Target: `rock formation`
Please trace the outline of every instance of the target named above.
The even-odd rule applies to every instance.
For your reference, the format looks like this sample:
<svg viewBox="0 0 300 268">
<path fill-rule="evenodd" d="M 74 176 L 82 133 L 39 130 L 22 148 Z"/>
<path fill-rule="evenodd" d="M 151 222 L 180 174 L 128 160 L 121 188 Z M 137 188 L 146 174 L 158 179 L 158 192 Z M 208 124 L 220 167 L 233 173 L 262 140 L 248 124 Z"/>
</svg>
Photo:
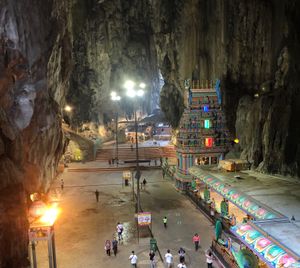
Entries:
<svg viewBox="0 0 300 268">
<path fill-rule="evenodd" d="M 158 62 L 166 83 L 161 93 L 163 108 L 169 120 L 176 126 L 179 119 L 178 113 L 169 112 L 179 108 L 178 100 L 182 102 L 183 98 L 174 97 L 182 95 L 184 79 L 221 79 L 223 98 L 223 104 L 228 120 L 228 126 L 232 134 L 240 139 L 241 156 L 253 162 L 253 166 L 265 172 L 300 175 L 300 149 L 299 122 L 296 115 L 299 111 L 299 45 L 299 21 L 300 5 L 299 1 L 255 0 L 221 0 L 191 0 L 157 1 L 149 1 L 152 9 L 152 22 Z M 176 88 L 171 91 L 169 85 Z M 169 105 L 164 101 L 169 99 Z"/>
<path fill-rule="evenodd" d="M 118 0 L 102 1 L 92 0 L 90 1 L 75 1 L 72 8 L 74 39 L 74 56 L 75 64 L 71 80 L 71 89 L 67 97 L 68 101 L 73 104 L 76 109 L 74 110 L 76 123 L 93 119 L 95 121 L 103 123 L 105 114 L 112 118 L 112 111 L 116 109 L 110 99 L 110 92 L 114 90 L 124 97 L 122 101 L 122 108 L 130 113 L 132 104 L 125 101 L 125 89 L 122 87 L 126 79 L 131 79 L 138 82 L 142 81 L 147 84 L 146 96 L 141 104 L 145 111 L 150 112 L 158 106 L 159 92 L 159 73 L 156 61 L 156 55 L 151 26 L 149 11 L 146 0 L 132 0 L 124 1 Z"/>
<path fill-rule="evenodd" d="M 71 38 L 68 28 L 68 7 L 66 1 L 52 1 L 2 0 L 0 4 L 0 157 L 0 267 L 6 268 L 10 267 L 15 268 L 27 267 L 28 226 L 27 213 L 29 194 L 35 192 L 46 192 L 52 179 L 55 175 L 58 162 L 64 149 L 64 139 L 61 127 L 61 109 L 68 84 L 70 70 L 71 50 Z"/>
</svg>

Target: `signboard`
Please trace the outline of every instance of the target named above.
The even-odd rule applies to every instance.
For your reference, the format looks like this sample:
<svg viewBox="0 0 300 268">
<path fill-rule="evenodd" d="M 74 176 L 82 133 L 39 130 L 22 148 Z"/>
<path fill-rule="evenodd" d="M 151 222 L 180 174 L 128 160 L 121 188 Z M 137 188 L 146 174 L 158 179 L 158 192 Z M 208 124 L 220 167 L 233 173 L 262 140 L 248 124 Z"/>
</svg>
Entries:
<svg viewBox="0 0 300 268">
<path fill-rule="evenodd" d="M 29 240 L 32 241 L 39 241 L 46 240 L 50 239 L 53 233 L 53 229 L 50 225 L 49 227 L 37 227 L 29 228 L 29 233 L 28 231 L 29 236 Z"/>
<path fill-rule="evenodd" d="M 151 225 L 151 212 L 141 212 L 139 213 L 138 214 L 138 225 L 141 226 L 147 226 Z"/>
<path fill-rule="evenodd" d="M 131 171 L 123 171 L 123 179 L 125 180 L 128 179 L 126 180 L 131 180 L 132 176 L 132 175 Z"/>
</svg>

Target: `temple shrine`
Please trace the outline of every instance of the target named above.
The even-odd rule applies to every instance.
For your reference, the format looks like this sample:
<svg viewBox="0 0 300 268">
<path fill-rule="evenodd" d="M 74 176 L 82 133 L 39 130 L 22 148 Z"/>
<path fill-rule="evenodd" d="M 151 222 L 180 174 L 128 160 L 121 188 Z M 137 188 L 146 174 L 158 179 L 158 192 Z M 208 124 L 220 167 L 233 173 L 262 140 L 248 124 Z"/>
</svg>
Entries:
<svg viewBox="0 0 300 268">
<path fill-rule="evenodd" d="M 214 84 L 211 82 L 194 81 L 190 82 L 186 80 L 185 85 L 188 95 L 186 99 L 186 107 L 183 113 L 180 121 L 179 128 L 176 138 L 177 167 L 175 175 L 176 183 L 176 187 L 180 190 L 186 190 L 188 183 L 190 183 L 192 178 L 188 171 L 189 168 L 195 165 L 217 165 L 220 159 L 224 159 L 224 155 L 228 152 L 231 142 L 228 130 L 227 131 L 225 117 L 221 107 L 222 101 L 220 89 L 220 81 L 218 80 Z"/>
</svg>

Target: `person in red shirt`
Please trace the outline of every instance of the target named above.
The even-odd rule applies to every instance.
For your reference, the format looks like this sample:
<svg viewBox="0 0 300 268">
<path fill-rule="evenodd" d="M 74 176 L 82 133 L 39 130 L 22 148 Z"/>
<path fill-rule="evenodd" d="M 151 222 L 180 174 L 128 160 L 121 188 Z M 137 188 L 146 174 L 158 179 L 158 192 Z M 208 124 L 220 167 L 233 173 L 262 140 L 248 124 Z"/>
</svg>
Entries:
<svg viewBox="0 0 300 268">
<path fill-rule="evenodd" d="M 197 251 L 199 247 L 200 240 L 200 236 L 196 233 L 195 234 L 193 237 L 193 241 L 195 246 L 195 250 Z"/>
</svg>

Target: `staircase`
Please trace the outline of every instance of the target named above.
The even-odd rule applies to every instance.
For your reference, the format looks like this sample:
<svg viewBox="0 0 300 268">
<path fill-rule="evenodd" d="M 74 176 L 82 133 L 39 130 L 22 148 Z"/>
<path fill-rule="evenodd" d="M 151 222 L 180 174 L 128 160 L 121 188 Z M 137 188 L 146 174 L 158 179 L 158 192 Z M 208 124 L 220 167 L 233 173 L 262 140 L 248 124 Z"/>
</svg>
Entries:
<svg viewBox="0 0 300 268">
<path fill-rule="evenodd" d="M 176 157 L 176 153 L 174 147 L 172 146 L 167 146 L 165 147 L 139 147 L 139 159 L 142 160 L 157 160 L 161 158 L 162 157 Z M 130 147 L 120 147 L 118 151 L 118 156 L 119 160 L 124 161 L 131 161 L 136 159 L 136 155 L 135 146 L 132 150 Z M 98 150 L 97 153 L 96 157 L 96 161 L 107 161 L 110 159 L 116 158 L 115 152 L 116 148 L 104 148 Z"/>
<path fill-rule="evenodd" d="M 162 151 L 162 153 L 163 157 L 172 158 L 176 158 L 176 151 L 174 146 L 164 146 L 166 147 L 161 147 Z"/>
</svg>

